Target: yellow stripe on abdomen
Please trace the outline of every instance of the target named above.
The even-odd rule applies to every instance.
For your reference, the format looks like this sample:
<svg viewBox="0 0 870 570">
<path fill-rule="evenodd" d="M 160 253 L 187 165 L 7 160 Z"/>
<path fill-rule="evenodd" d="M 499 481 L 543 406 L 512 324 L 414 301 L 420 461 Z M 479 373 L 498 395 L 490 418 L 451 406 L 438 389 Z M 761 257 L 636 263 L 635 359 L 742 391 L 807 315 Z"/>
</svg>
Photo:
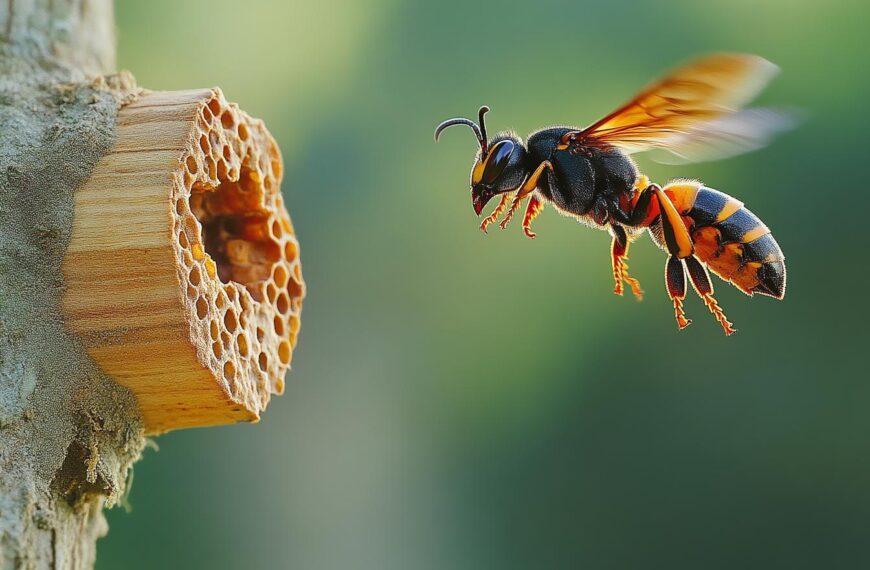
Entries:
<svg viewBox="0 0 870 570">
<path fill-rule="evenodd" d="M 663 189 L 665 193 L 670 199 L 679 213 L 684 216 L 692 210 L 698 194 L 702 187 L 700 182 L 692 180 L 677 180 L 671 182 Z"/>
</svg>

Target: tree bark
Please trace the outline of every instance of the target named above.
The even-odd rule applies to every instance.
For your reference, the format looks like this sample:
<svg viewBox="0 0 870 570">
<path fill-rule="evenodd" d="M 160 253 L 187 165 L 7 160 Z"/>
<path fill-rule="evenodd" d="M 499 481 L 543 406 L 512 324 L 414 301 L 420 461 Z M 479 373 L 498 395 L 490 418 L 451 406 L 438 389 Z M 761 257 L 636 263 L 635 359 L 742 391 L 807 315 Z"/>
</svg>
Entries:
<svg viewBox="0 0 870 570">
<path fill-rule="evenodd" d="M 121 499 L 129 471 L 145 444 L 141 422 L 133 394 L 107 377 L 63 326 L 60 305 L 63 283 L 61 265 L 71 236 L 74 193 L 113 144 L 117 111 L 136 91 L 129 76 L 100 77 L 114 67 L 114 26 L 111 0 L 0 0 L 0 568 L 90 568 L 94 561 L 96 540 L 108 530 L 101 509 Z"/>
<path fill-rule="evenodd" d="M 0 0 L 0 568 L 91 568 L 97 539 L 108 531 L 102 509 L 123 499 L 129 472 L 144 446 L 144 435 L 188 427 L 257 420 L 274 392 L 281 394 L 297 340 L 304 288 L 297 242 L 280 190 L 283 167 L 278 146 L 264 125 L 225 100 L 219 89 L 151 93 L 137 88 L 130 74 L 108 75 L 114 64 L 114 26 L 111 0 Z"/>
</svg>

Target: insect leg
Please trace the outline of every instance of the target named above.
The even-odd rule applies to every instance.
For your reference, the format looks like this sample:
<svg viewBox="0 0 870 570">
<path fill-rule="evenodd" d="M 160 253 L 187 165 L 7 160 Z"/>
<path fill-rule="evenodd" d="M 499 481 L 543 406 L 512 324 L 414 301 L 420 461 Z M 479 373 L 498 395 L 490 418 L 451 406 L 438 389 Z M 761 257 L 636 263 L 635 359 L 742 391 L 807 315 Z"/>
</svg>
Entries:
<svg viewBox="0 0 870 570">
<path fill-rule="evenodd" d="M 669 256 L 666 265 L 665 272 L 667 292 L 674 305 L 675 315 L 679 330 L 681 330 L 688 326 L 692 321 L 686 318 L 683 307 L 683 303 L 686 293 L 686 284 L 685 269 L 683 261 L 673 256 Z"/>
<path fill-rule="evenodd" d="M 618 295 L 623 295 L 623 282 L 628 283 L 638 301 L 643 300 L 643 292 L 638 281 L 628 275 L 627 254 L 629 242 L 626 232 L 620 225 L 611 225 L 613 237 L 612 246 L 612 264 L 615 283 L 614 293 Z"/>
<path fill-rule="evenodd" d="M 513 201 L 507 214 L 504 219 L 500 222 L 499 227 L 505 230 L 513 215 L 518 209 L 522 200 L 519 196 L 519 192 L 513 199 Z"/>
<path fill-rule="evenodd" d="M 635 226 L 649 225 L 648 223 L 644 223 L 647 219 L 653 204 L 653 198 L 655 194 L 653 190 L 653 184 L 642 189 L 636 201 L 626 222 L 628 225 Z"/>
<path fill-rule="evenodd" d="M 685 263 L 694 288 L 697 293 L 702 299 L 711 312 L 716 318 L 723 328 L 726 335 L 732 335 L 735 331 L 732 324 L 727 319 L 723 311 L 713 296 L 713 288 L 709 273 L 704 265 L 694 256 L 690 256 L 685 259 Z"/>
<path fill-rule="evenodd" d="M 535 238 L 536 234 L 530 228 L 531 223 L 543 209 L 544 204 L 536 195 L 532 195 L 531 199 L 528 202 L 522 225 L 525 235 L 531 238 Z"/>
<path fill-rule="evenodd" d="M 502 195 L 500 202 L 494 211 L 487 217 L 483 220 L 480 226 L 481 231 L 486 232 L 489 225 L 495 222 L 507 207 L 513 195 L 513 192 L 507 192 Z"/>
<path fill-rule="evenodd" d="M 640 175 L 634 187 L 639 192 L 631 199 L 622 197 L 618 208 L 610 212 L 613 219 L 621 224 L 633 227 L 647 227 L 659 216 L 660 210 L 657 202 L 654 198 L 656 185 L 650 184 L 646 176 Z"/>
<path fill-rule="evenodd" d="M 670 199 L 658 185 L 654 184 L 650 186 L 658 202 L 661 213 L 660 221 L 668 252 L 673 256 L 679 259 L 689 258 L 694 252 L 694 244 L 682 218 Z"/>
<path fill-rule="evenodd" d="M 513 215 L 519 207 L 523 199 L 536 189 L 540 177 L 547 168 L 553 170 L 552 164 L 548 161 L 543 161 L 527 179 L 522 185 L 515 196 L 507 215 L 504 220 L 499 224 L 501 228 L 505 230 Z"/>
</svg>

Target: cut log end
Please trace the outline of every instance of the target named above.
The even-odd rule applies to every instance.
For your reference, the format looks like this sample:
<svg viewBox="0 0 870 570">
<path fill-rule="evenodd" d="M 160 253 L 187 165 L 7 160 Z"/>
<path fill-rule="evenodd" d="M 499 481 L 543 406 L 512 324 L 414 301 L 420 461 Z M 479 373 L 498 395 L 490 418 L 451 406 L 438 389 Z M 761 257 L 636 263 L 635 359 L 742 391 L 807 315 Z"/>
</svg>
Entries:
<svg viewBox="0 0 870 570">
<path fill-rule="evenodd" d="M 64 315 L 69 328 L 80 337 L 87 351 L 110 376 L 134 391 L 149 433 L 257 419 L 273 393 L 282 393 L 298 334 L 305 287 L 301 273 L 298 243 L 280 192 L 282 164 L 279 148 L 261 121 L 250 118 L 216 90 L 146 93 L 119 112 L 116 143 L 75 197 L 75 215 L 71 241 L 64 263 L 65 282 Z"/>
</svg>

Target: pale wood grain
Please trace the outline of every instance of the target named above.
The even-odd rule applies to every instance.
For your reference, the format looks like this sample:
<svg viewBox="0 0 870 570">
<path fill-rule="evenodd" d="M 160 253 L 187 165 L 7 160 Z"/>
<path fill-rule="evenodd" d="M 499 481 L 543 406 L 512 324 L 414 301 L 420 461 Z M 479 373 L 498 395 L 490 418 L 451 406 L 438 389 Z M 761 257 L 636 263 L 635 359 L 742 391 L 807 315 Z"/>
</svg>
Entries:
<svg viewBox="0 0 870 570">
<path fill-rule="evenodd" d="M 218 89 L 146 93 L 120 111 L 112 151 L 101 160 L 89 180 L 76 192 L 74 226 L 63 268 L 66 285 L 63 307 L 65 322 L 105 372 L 135 393 L 149 434 L 178 428 L 257 420 L 272 393 L 281 393 L 297 338 L 304 287 L 300 271 L 297 241 L 280 193 L 281 159 L 277 146 L 261 122 L 252 119 L 225 100 Z"/>
</svg>

